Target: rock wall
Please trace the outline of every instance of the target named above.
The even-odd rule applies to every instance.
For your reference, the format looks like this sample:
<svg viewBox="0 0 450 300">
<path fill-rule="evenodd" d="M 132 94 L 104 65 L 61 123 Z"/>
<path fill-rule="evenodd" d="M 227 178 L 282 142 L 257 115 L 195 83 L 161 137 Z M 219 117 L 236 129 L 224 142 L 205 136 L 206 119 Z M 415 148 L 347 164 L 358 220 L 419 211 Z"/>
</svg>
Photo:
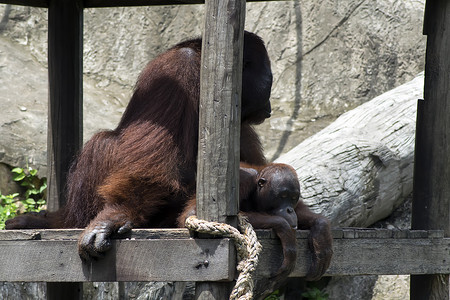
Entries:
<svg viewBox="0 0 450 300">
<path fill-rule="evenodd" d="M 382 93 L 411 79 L 423 69 L 425 39 L 422 35 L 422 24 L 424 1 L 380 0 L 375 1 L 359 0 L 319 0 L 315 1 L 291 1 L 248 3 L 247 8 L 246 29 L 257 33 L 266 41 L 274 73 L 274 84 L 272 93 L 273 115 L 269 121 L 259 127 L 268 158 L 273 159 L 285 152 L 313 133 L 321 129 L 342 113 Z M 146 62 L 168 47 L 181 40 L 200 35 L 203 21 L 203 5 L 186 5 L 180 6 L 137 7 L 85 9 L 84 71 L 87 77 L 93 80 L 92 86 L 85 86 L 85 94 L 95 90 L 95 97 L 84 99 L 87 106 L 91 100 L 105 106 L 105 94 L 115 95 L 121 105 L 125 105 L 135 80 Z M 5 5 L 0 5 L 0 35 L 22 45 L 42 66 L 46 65 L 47 50 L 46 45 L 47 17 L 45 9 Z M 44 103 L 47 99 L 46 84 L 34 84 L 36 101 Z M 0 79 L 0 83 L 7 84 L 9 90 L 20 89 L 22 85 L 10 84 L 10 78 Z M 107 127 L 93 115 L 95 130 L 88 130 L 85 138 L 98 128 Z M 18 97 L 7 92 L 1 94 L 0 101 Z M 39 80 L 47 80 L 43 72 Z"/>
<path fill-rule="evenodd" d="M 12 166 L 24 167 L 28 164 L 38 169 L 40 176 L 45 176 L 47 169 L 46 153 L 47 147 L 47 90 L 48 86 L 47 71 L 28 50 L 26 46 L 15 43 L 5 36 L 0 35 L 0 103 L 1 107 L 0 120 L 0 162 Z M 130 93 L 129 89 L 114 83 L 110 83 L 111 89 L 101 90 L 96 87 L 97 81 L 85 75 L 84 80 L 84 137 L 88 138 L 100 128 L 113 128 L 118 122 Z"/>
</svg>

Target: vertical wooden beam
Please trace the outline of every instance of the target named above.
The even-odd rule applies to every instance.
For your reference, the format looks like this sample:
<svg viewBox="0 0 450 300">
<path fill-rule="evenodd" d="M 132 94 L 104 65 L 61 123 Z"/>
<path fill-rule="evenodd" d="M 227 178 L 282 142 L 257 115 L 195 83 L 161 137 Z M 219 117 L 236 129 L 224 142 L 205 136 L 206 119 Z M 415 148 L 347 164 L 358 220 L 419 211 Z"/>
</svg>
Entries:
<svg viewBox="0 0 450 300">
<path fill-rule="evenodd" d="M 212 221 L 225 222 L 237 226 L 236 215 L 238 211 L 239 177 L 240 100 L 242 79 L 243 40 L 243 33 L 245 14 L 245 0 L 208 0 L 205 7 L 205 23 L 203 32 L 202 51 L 201 83 L 200 88 L 199 147 L 197 177 L 197 213 L 199 218 Z M 231 284 L 227 283 L 198 283 L 196 287 L 196 299 L 228 299 Z"/>
<path fill-rule="evenodd" d="M 48 171 L 48 209 L 54 211 L 63 206 L 66 202 L 64 191 L 67 173 L 74 157 L 82 145 L 82 96 L 83 22 L 83 0 L 50 0 L 48 12 L 48 58 L 49 80 L 48 129 L 47 153 Z M 82 287 L 80 283 L 47 283 L 47 299 L 81 299 L 82 293 Z"/>
<path fill-rule="evenodd" d="M 52 300 L 59 300 L 63 299 L 74 300 L 79 300 L 83 299 L 82 287 L 82 283 L 62 282 L 47 282 L 47 289 L 46 293 L 47 295 L 47 299 Z"/>
<path fill-rule="evenodd" d="M 202 60 L 200 94 L 199 141 L 197 192 L 197 213 L 200 218 L 212 221 L 225 222 L 230 221 L 229 216 L 236 216 L 238 209 L 239 162 L 240 156 L 239 146 L 240 124 L 240 99 L 242 78 L 243 36 L 243 29 L 245 10 L 245 0 L 208 0 L 205 6 L 205 24 L 202 45 Z"/>
<path fill-rule="evenodd" d="M 416 135 L 413 206 L 412 216 L 412 229 L 443 229 L 446 237 L 450 237 L 450 54 L 450 2 L 445 0 L 428 0 L 426 7 L 424 33 L 428 35 L 425 72 L 424 100 L 419 100 Z M 411 277 L 411 299 L 449 299 L 449 275 L 417 275 Z"/>
<path fill-rule="evenodd" d="M 66 176 L 72 160 L 82 145 L 82 58 L 83 20 L 83 9 L 81 0 L 50 0 L 48 14 L 48 45 L 49 91 L 47 159 L 49 172 L 48 176 L 49 190 L 48 188 L 49 209 L 55 211 L 65 203 L 64 191 Z"/>
</svg>

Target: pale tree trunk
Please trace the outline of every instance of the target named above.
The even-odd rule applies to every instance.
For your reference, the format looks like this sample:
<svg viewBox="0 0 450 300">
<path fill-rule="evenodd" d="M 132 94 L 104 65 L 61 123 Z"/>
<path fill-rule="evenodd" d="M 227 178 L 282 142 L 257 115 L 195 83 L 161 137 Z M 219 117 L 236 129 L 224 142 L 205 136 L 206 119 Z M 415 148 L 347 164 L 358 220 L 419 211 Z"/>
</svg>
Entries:
<svg viewBox="0 0 450 300">
<path fill-rule="evenodd" d="M 422 73 L 413 80 L 377 97 L 370 101 L 344 114 L 323 130 L 307 139 L 290 151 L 276 160 L 291 165 L 297 170 L 301 184 L 303 200 L 315 211 L 323 214 L 329 218 L 334 226 L 367 226 L 389 215 L 412 191 L 415 131 L 417 100 L 423 97 L 423 87 L 424 77 Z"/>
</svg>

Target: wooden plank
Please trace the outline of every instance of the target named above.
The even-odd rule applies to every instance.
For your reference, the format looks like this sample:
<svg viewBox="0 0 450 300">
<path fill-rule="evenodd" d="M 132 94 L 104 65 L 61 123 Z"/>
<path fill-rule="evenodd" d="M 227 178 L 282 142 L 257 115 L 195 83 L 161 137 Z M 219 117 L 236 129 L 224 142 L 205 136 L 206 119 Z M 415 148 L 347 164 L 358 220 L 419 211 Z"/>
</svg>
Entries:
<svg viewBox="0 0 450 300">
<path fill-rule="evenodd" d="M 47 289 L 46 291 L 47 299 L 74 299 L 83 300 L 82 284 L 74 284 L 71 282 L 47 282 Z"/>
<path fill-rule="evenodd" d="M 6 254 L 0 256 L 0 281 L 48 281 L 52 282 L 89 281 L 188 281 L 231 280 L 234 275 L 234 263 L 229 264 L 227 258 L 235 248 L 229 239 L 189 239 L 189 232 L 184 229 L 162 230 L 158 233 L 153 230 L 142 229 L 128 239 L 116 240 L 112 250 L 108 252 L 104 258 L 90 264 L 83 264 L 77 253 L 77 234 L 82 230 L 45 230 L 41 232 L 42 240 L 7 240 L 5 236 L 10 238 L 15 234 L 22 238 L 27 231 L 0 231 L 0 253 Z M 355 229 L 369 237 L 338 238 L 334 240 L 334 256 L 326 276 L 399 274 L 447 274 L 450 270 L 450 238 L 392 238 L 395 231 L 391 231 L 390 238 L 385 232 Z M 257 230 L 258 238 L 264 246 L 256 276 L 267 276 L 280 266 L 282 259 L 281 244 L 270 230 Z M 292 277 L 300 277 L 305 275 L 310 261 L 307 238 L 307 231 L 299 231 L 297 235 L 298 257 Z M 413 231 L 406 231 L 408 236 L 416 236 Z M 70 233 L 64 236 L 63 232 Z M 171 236 L 176 238 L 165 239 Z"/>
<path fill-rule="evenodd" d="M 325 276 L 370 275 L 411 274 L 425 274 L 429 273 L 444 274 L 450 272 L 450 264 L 449 253 L 450 239 L 353 239 L 340 239 L 334 240 L 333 247 L 334 252 L 331 264 Z M 280 266 L 282 258 L 280 255 L 281 247 L 276 240 L 261 239 L 263 250 L 257 272 L 259 276 L 268 276 Z M 298 256 L 296 266 L 290 277 L 300 277 L 305 276 L 310 258 L 306 239 L 298 239 Z"/>
<path fill-rule="evenodd" d="M 17 5 L 24 6 L 40 7 L 47 8 L 49 7 L 49 0 L 0 0 L 0 3 L 5 4 Z"/>
<path fill-rule="evenodd" d="M 103 7 L 116 7 L 139 6 L 151 6 L 174 5 L 197 4 L 203 4 L 206 2 L 203 0 L 86 0 L 84 2 L 86 8 Z M 7 4 L 26 6 L 38 7 L 42 7 L 47 8 L 49 5 L 49 0 L 0 0 L 0 3 Z M 291 0 L 247 0 L 247 2 L 258 2 L 281 1 L 293 1 Z"/>
<path fill-rule="evenodd" d="M 229 216 L 234 216 L 234 225 L 236 225 L 236 215 L 238 211 L 239 167 L 240 102 L 242 74 L 243 40 L 243 29 L 245 10 L 245 0 L 212 0 L 206 2 L 205 23 L 202 44 L 202 60 L 200 90 L 199 128 L 199 143 L 197 175 L 197 214 L 200 219 L 222 222 L 230 222 Z"/>
<path fill-rule="evenodd" d="M 49 210 L 53 212 L 65 203 L 64 189 L 67 173 L 74 157 L 82 146 L 82 71 L 83 45 L 83 5 L 82 0 L 50 0 L 48 14 L 48 60 L 49 82 L 48 137 L 47 143 L 48 183 L 48 192 L 47 197 Z"/>
<path fill-rule="evenodd" d="M 435 24 L 431 14 L 432 1 L 426 1 L 425 6 L 424 12 L 423 31 L 423 35 L 428 35 L 430 31 Z"/>
<path fill-rule="evenodd" d="M 386 238 L 391 238 L 392 236 L 392 232 L 391 230 L 383 229 L 363 229 L 361 230 L 356 230 L 355 233 L 355 237 L 358 238 L 381 238 L 379 239 Z"/>
<path fill-rule="evenodd" d="M 0 263 L 2 267 L 0 273 L 0 281 L 36 281 L 59 282 L 110 281 L 203 281 L 208 280 L 217 281 L 232 280 L 235 272 L 230 272 L 235 266 L 229 267 L 228 258 L 235 245 L 228 239 L 205 239 L 201 240 L 187 239 L 176 239 L 174 240 L 117 240 L 113 242 L 113 249 L 106 254 L 104 258 L 91 263 L 83 263 L 78 255 L 76 240 L 60 241 L 43 240 L 39 241 L 0 241 Z"/>
<path fill-rule="evenodd" d="M 146 0 L 86 0 L 85 3 L 86 7 L 105 7 L 128 6 L 141 6 L 162 5 L 172 5 L 195 4 L 204 4 L 206 0 Z M 247 0 L 247 2 L 258 2 L 279 1 L 293 1 L 291 0 Z"/>
<path fill-rule="evenodd" d="M 440 239 L 444 238 L 444 232 L 441 230 L 398 230 L 358 228 L 336 228 L 332 230 L 333 239 L 391 239 L 395 238 L 400 239 Z M 77 240 L 83 229 L 25 229 L 23 230 L 6 230 L 0 231 L 0 241 L 40 240 Z M 113 239 L 131 239 L 135 240 L 158 239 L 188 239 L 193 237 L 187 228 L 172 228 L 170 229 L 133 229 L 128 235 L 113 236 Z M 256 232 L 258 239 L 264 240 L 271 239 L 278 240 L 277 235 L 271 230 L 266 230 L 258 229 Z M 300 240 L 308 238 L 309 230 L 296 230 L 296 238 Z M 353 232 L 350 235 L 344 234 L 346 232 Z"/>
<path fill-rule="evenodd" d="M 405 274 L 448 273 L 450 270 L 449 251 L 450 239 L 354 239 L 348 240 L 342 239 L 340 240 L 335 240 L 333 260 L 327 274 L 330 275 L 378 275 Z M 297 262 L 297 267 L 301 262 L 301 257 Z"/>
<path fill-rule="evenodd" d="M 202 48 L 200 82 L 199 126 L 199 141 L 197 167 L 197 214 L 200 219 L 225 223 L 236 226 L 239 201 L 240 120 L 243 50 L 245 10 L 245 0 L 207 0 L 205 4 L 205 20 L 202 38 Z M 233 284 L 223 283 L 206 282 L 196 284 L 196 290 L 195 299 L 221 299 L 228 298 Z M 230 265 L 237 261 L 234 254 L 228 258 Z"/>
<path fill-rule="evenodd" d="M 83 229 L 47 229 L 43 230 L 35 229 L 29 230 L 8 230 L 0 231 L 0 241 L 38 240 L 78 240 L 79 235 L 82 233 Z M 191 237 L 191 235 L 188 229 L 177 228 L 175 229 L 134 229 L 128 234 L 119 236 L 113 238 L 121 239 L 125 238 L 132 239 L 187 239 Z"/>
<path fill-rule="evenodd" d="M 48 124 L 47 153 L 48 179 L 47 200 L 49 211 L 55 211 L 64 205 L 66 201 L 64 192 L 67 174 L 73 159 L 81 147 L 83 135 L 82 93 L 83 27 L 83 0 L 50 0 L 48 11 L 48 61 L 49 83 Z M 47 284 L 47 300 L 58 299 L 62 296 L 66 299 L 80 299 L 82 292 L 82 285 L 78 283 L 67 283 L 62 285 L 54 284 Z"/>
<path fill-rule="evenodd" d="M 412 229 L 443 229 L 446 237 L 450 237 L 450 201 L 449 197 L 450 189 L 450 141 L 449 137 L 450 131 L 450 58 L 449 54 L 450 46 L 450 37 L 448 33 L 450 29 L 450 2 L 445 0 L 426 1 L 424 32 L 427 36 L 427 46 L 425 70 L 424 100 L 419 100 L 418 107 L 416 128 L 415 163 L 412 214 Z M 446 275 L 424 275 L 411 277 L 411 299 L 450 299 L 449 271 Z"/>
<path fill-rule="evenodd" d="M 171 0 L 167 1 L 163 0 L 109 0 L 111 1 L 105 0 L 89 0 L 85 2 L 86 7 L 108 7 L 131 6 L 150 6 L 173 5 L 197 4 L 203 4 L 205 1 L 197 0 Z"/>
</svg>

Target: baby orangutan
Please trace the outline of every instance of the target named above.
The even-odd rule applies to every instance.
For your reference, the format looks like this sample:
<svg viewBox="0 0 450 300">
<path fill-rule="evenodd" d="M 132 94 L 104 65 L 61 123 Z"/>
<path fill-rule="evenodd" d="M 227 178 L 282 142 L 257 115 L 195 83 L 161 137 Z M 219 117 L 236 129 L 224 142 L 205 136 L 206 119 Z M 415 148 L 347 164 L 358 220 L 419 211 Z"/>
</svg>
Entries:
<svg viewBox="0 0 450 300">
<path fill-rule="evenodd" d="M 263 166 L 256 166 L 240 163 L 240 209 L 255 229 L 273 229 L 280 239 L 282 245 L 284 258 L 280 268 L 271 276 L 277 281 L 285 278 L 294 270 L 297 254 L 295 229 L 302 229 L 311 230 L 308 238 L 312 259 L 306 278 L 308 280 L 317 280 L 324 274 L 330 264 L 332 253 L 332 240 L 329 221 L 321 215 L 313 213 L 300 199 L 300 186 L 296 171 L 290 165 L 274 163 Z M 185 209 L 178 219 L 178 225 L 183 228 L 186 218 L 196 213 L 196 202 L 194 197 L 188 203 Z"/>
</svg>

